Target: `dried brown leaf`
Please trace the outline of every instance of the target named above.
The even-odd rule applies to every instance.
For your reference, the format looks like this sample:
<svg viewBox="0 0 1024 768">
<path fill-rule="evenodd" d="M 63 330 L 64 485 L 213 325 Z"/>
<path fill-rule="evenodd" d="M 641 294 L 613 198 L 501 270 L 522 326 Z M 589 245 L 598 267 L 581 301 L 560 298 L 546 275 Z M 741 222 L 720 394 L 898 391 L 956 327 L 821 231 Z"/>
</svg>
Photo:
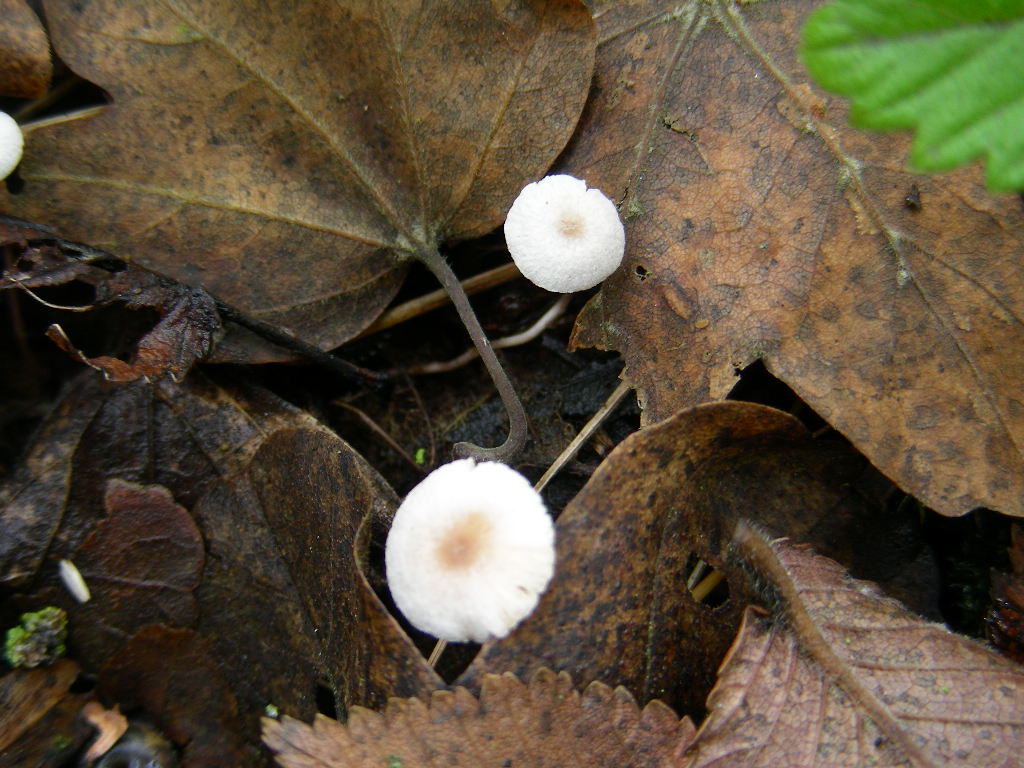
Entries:
<svg viewBox="0 0 1024 768">
<path fill-rule="evenodd" d="M 125 3 L 106 0 L 85 4 L 47 3 L 54 45 L 72 69 L 110 92 L 114 104 L 87 118 L 67 120 L 29 132 L 21 174 L 25 186 L 16 197 L 0 191 L 0 207 L 23 218 L 48 222 L 70 237 L 130 258 L 185 283 L 202 287 L 234 307 L 322 346 L 336 346 L 368 324 L 398 290 L 404 260 L 447 239 L 477 236 L 495 228 L 521 187 L 545 171 L 571 135 L 589 87 L 595 44 L 591 16 L 579 0 L 519 0 L 501 4 L 400 0 L 335 3 L 195 0 Z"/>
<path fill-rule="evenodd" d="M 203 540 L 189 513 L 177 504 L 167 490 L 159 486 L 145 486 L 113 479 L 108 482 L 104 501 L 108 516 L 99 522 L 77 551 L 73 560 L 88 584 L 93 598 L 87 603 L 71 605 L 68 609 L 75 631 L 76 657 L 94 669 L 102 665 L 134 634 L 147 625 L 160 623 L 178 627 L 193 627 L 198 619 L 198 604 L 194 593 L 200 582 L 204 559 Z"/>
<path fill-rule="evenodd" d="M 729 765 L 741 768 L 784 765 L 793 768 L 816 766 L 958 766 L 1009 768 L 1018 764 L 1024 749 L 1024 670 L 974 641 L 924 621 L 867 583 L 850 579 L 836 563 L 784 540 L 770 541 L 743 525 L 737 529 L 738 551 L 778 592 L 785 621 L 768 622 L 759 611 L 749 610 L 737 642 L 723 664 L 719 682 L 709 700 L 710 712 L 685 760 L 678 764 L 688 767 Z"/>
<path fill-rule="evenodd" d="M 98 691 L 106 700 L 115 701 L 125 710 L 142 709 L 182 751 L 184 765 L 190 768 L 227 768 L 242 764 L 245 752 L 236 702 L 205 642 L 191 630 L 152 625 L 139 631 L 99 672 Z"/>
<path fill-rule="evenodd" d="M 632 3 L 597 3 L 600 43 L 596 87 L 564 167 L 605 187 L 624 200 L 628 248 L 625 263 L 582 313 L 574 343 L 622 350 L 629 379 L 638 389 L 646 423 L 655 423 L 687 405 L 723 398 L 735 383 L 735 371 L 759 359 L 900 486 L 943 514 L 958 515 L 980 505 L 1024 515 L 1024 410 L 1019 407 L 1019 383 L 1024 377 L 1024 287 L 1018 267 L 1024 212 L 1015 196 L 993 197 L 985 192 L 978 168 L 925 178 L 903 171 L 909 138 L 861 133 L 847 126 L 843 103 L 815 91 L 796 55 L 801 24 L 818 0 L 740 4 L 644 0 Z"/>
<path fill-rule="evenodd" d="M 612 452 L 558 519 L 556 575 L 534 613 L 508 637 L 486 644 L 459 682 L 475 686 L 483 673 L 510 671 L 524 678 L 539 666 L 560 667 L 582 682 L 611 679 L 628 688 L 642 703 L 658 697 L 683 713 L 700 713 L 717 667 L 734 637 L 745 605 L 758 599 L 745 574 L 724 557 L 736 517 L 753 517 L 777 531 L 812 541 L 877 578 L 899 581 L 909 575 L 927 584 L 928 563 L 898 545 L 904 537 L 876 504 L 857 493 L 867 462 L 845 446 L 811 439 L 799 422 L 787 414 L 763 406 L 731 401 L 693 408 L 630 436 Z M 693 599 L 685 585 L 698 558 L 726 572 L 730 598 L 718 607 Z"/>
<path fill-rule="evenodd" d="M 632 766 L 636 768 L 669 765 L 691 740 L 694 726 L 686 717 L 681 722 L 669 708 L 655 701 L 641 711 L 627 690 L 593 683 L 581 694 L 574 689 L 568 675 L 542 670 L 525 686 L 511 675 L 485 677 L 479 700 L 463 688 L 434 692 L 428 705 L 417 699 L 392 699 L 382 714 L 355 708 L 346 725 L 319 715 L 311 726 L 286 716 L 279 721 L 264 718 L 264 740 L 283 768 L 323 768 L 399 766 L 406 768 L 440 765 L 460 766 L 541 765 Z"/>
<path fill-rule="evenodd" d="M 25 0 L 0 0 L 0 95 L 21 98 L 34 98 L 44 95 L 48 88 L 52 70 L 49 42 L 45 31 L 39 19 Z"/>
</svg>

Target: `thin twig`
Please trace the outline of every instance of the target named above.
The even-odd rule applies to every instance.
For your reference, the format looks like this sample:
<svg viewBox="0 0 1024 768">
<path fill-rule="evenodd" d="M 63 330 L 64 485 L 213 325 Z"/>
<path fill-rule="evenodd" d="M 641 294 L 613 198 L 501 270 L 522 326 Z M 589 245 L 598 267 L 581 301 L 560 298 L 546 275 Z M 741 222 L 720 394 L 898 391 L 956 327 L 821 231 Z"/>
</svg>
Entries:
<svg viewBox="0 0 1024 768">
<path fill-rule="evenodd" d="M 447 291 L 440 289 L 390 308 L 353 339 L 359 339 L 384 330 L 446 305 L 451 301 Z M 461 281 L 464 291 L 469 296 L 502 284 L 522 275 L 513 263 L 509 263 Z"/>
<path fill-rule="evenodd" d="M 509 462 L 524 446 L 527 436 L 527 418 L 525 410 L 478 320 L 458 279 L 440 253 L 435 249 L 422 251 L 416 256 L 437 278 L 450 297 L 464 325 L 479 353 L 500 395 L 508 414 L 510 428 L 508 437 L 502 445 L 494 448 L 485 448 L 466 442 L 455 444 L 454 454 L 459 457 L 470 457 L 480 460 Z"/>
<path fill-rule="evenodd" d="M 347 379 L 361 382 L 384 383 L 390 379 L 389 374 L 371 371 L 356 365 L 307 343 L 268 324 L 250 317 L 215 298 L 215 304 L 219 315 L 223 319 L 244 327 L 276 345 L 295 353 L 334 372 Z"/>
<path fill-rule="evenodd" d="M 443 653 L 447 645 L 447 641 L 440 639 L 438 639 L 427 661 L 428 665 L 432 668 L 435 668 Z"/>
<path fill-rule="evenodd" d="M 714 589 L 722 582 L 725 577 L 722 571 L 715 569 L 710 573 L 698 584 L 691 590 L 691 595 L 696 602 L 703 602 Z"/>
<path fill-rule="evenodd" d="M 568 462 L 574 458 L 586 442 L 620 403 L 632 387 L 626 381 L 622 381 L 601 407 L 584 426 L 579 433 L 562 452 L 556 459 L 536 484 L 535 488 L 539 493 L 548 483 Z"/>
<path fill-rule="evenodd" d="M 532 325 L 522 332 L 492 341 L 491 346 L 495 349 L 501 349 L 513 347 L 525 344 L 536 338 L 564 313 L 572 297 L 572 294 L 564 294 Z M 443 373 L 455 370 L 475 360 L 479 355 L 475 347 L 471 347 L 459 356 L 448 361 L 427 363 L 409 367 L 408 372 L 413 375 Z"/>
</svg>

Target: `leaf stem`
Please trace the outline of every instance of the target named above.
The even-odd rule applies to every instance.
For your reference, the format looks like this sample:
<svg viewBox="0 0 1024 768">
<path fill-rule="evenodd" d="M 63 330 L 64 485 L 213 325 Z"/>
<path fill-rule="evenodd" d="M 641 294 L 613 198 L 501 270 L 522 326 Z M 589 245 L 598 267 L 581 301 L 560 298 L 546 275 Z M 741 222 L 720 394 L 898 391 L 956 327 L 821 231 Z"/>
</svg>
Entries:
<svg viewBox="0 0 1024 768">
<path fill-rule="evenodd" d="M 478 320 L 461 283 L 439 251 L 435 249 L 421 249 L 416 256 L 435 276 L 448 294 L 491 377 L 505 406 L 509 419 L 510 428 L 508 437 L 502 445 L 494 448 L 485 448 L 466 442 L 456 444 L 453 451 L 457 457 L 469 457 L 480 460 L 509 462 L 524 446 L 527 435 L 527 418 L 525 410 Z"/>
</svg>

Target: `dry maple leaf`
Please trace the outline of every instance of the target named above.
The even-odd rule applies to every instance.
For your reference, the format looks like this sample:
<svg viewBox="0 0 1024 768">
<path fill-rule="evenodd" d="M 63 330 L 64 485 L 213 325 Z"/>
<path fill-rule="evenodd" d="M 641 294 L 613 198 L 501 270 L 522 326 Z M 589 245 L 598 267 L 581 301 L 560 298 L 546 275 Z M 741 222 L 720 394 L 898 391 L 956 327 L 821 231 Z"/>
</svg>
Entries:
<svg viewBox="0 0 1024 768">
<path fill-rule="evenodd" d="M 687 717 L 681 720 L 661 702 L 653 702 L 641 711 L 627 690 L 593 683 L 581 694 L 574 689 L 568 675 L 542 670 L 525 686 L 511 675 L 485 677 L 479 700 L 463 688 L 433 693 L 428 704 L 416 699 L 392 699 L 383 714 L 356 708 L 345 725 L 319 715 L 311 726 L 286 716 L 279 721 L 263 718 L 264 740 L 283 768 L 361 768 L 441 766 L 531 766 L 552 765 L 653 767 L 670 764 L 692 739 L 693 726 Z"/>
<path fill-rule="evenodd" d="M 321 346 L 336 346 L 369 323 L 397 291 L 404 261 L 449 240 L 477 236 L 496 227 L 521 186 L 544 172 L 570 137 L 589 88 L 594 52 L 594 27 L 587 8 L 577 0 L 517 0 L 502 4 L 399 0 L 368 2 L 171 0 L 101 1 L 86 3 L 48 2 L 46 9 L 55 48 L 74 71 L 108 90 L 114 103 L 87 115 L 30 130 L 20 174 L 25 186 L 14 196 L 0 190 L 0 209 L 52 225 L 64 235 L 141 262 L 186 284 L 199 285 L 227 303 Z"/>
<path fill-rule="evenodd" d="M 687 405 L 723 398 L 734 385 L 737 371 L 759 359 L 891 478 L 940 513 L 957 516 L 979 505 L 1024 515 L 1024 408 L 1020 408 L 1020 383 L 1024 378 L 1024 286 L 1018 266 L 1023 249 L 1024 213 L 1017 197 L 987 195 L 978 168 L 924 178 L 902 170 L 909 139 L 865 134 L 848 127 L 843 103 L 815 91 L 796 55 L 800 27 L 817 0 L 748 3 L 640 1 L 596 4 L 600 41 L 595 88 L 563 167 L 623 197 L 629 247 L 624 264 L 582 313 L 573 343 L 621 350 L 627 363 L 627 379 L 637 387 L 647 423 L 655 423 Z"/>
<path fill-rule="evenodd" d="M 729 766 L 733 768 L 879 766 L 1015 768 L 1024 753 L 1024 669 L 973 640 L 954 634 L 941 625 L 925 622 L 869 584 L 849 578 L 835 562 L 783 540 L 769 541 L 747 527 L 739 526 L 736 538 L 740 555 L 765 576 L 780 598 L 781 621 L 770 622 L 759 611 L 748 611 L 737 641 L 722 665 L 718 684 L 708 700 L 709 714 L 680 767 Z"/>
</svg>

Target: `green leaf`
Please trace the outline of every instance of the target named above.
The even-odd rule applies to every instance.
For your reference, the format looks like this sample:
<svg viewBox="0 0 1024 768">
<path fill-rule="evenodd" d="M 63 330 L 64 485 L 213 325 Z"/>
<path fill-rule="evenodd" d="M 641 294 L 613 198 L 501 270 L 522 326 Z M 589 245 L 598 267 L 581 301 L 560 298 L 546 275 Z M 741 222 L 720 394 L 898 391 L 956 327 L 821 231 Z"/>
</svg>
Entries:
<svg viewBox="0 0 1024 768">
<path fill-rule="evenodd" d="M 911 164 L 921 171 L 943 171 L 985 156 L 987 185 L 994 190 L 1024 190 L 1024 44 L 1024 0 L 916 0 L 907 3 L 888 0 L 836 0 L 813 13 L 804 27 L 801 55 L 812 75 L 824 88 L 852 99 L 850 121 L 863 128 L 886 131 L 916 128 L 917 134 L 911 153 Z"/>
</svg>

